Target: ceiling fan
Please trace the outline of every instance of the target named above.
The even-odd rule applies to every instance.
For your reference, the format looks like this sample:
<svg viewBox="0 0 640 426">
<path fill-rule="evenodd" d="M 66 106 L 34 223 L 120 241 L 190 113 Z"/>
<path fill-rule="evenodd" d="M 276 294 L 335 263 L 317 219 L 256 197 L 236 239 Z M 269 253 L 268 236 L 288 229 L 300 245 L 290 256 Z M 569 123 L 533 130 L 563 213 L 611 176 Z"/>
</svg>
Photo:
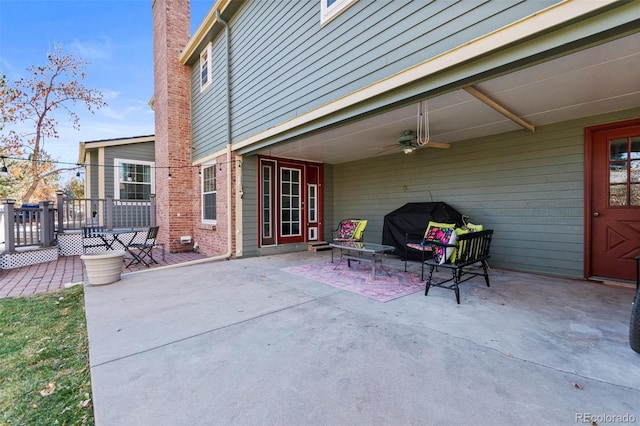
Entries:
<svg viewBox="0 0 640 426">
<path fill-rule="evenodd" d="M 428 138 L 418 138 L 413 130 L 405 130 L 396 143 L 391 144 L 384 146 L 380 152 L 376 155 L 379 155 L 388 151 L 399 148 L 406 154 L 410 154 L 421 148 L 432 148 L 447 149 L 451 146 L 449 144 L 436 142 Z"/>
<path fill-rule="evenodd" d="M 405 154 L 409 154 L 420 148 L 428 147 L 433 148 L 448 149 L 451 145 L 444 143 L 439 143 L 431 140 L 429 126 L 429 114 L 427 101 L 423 101 L 418 104 L 417 125 L 417 131 L 409 130 L 405 130 L 399 139 L 397 144 L 392 144 L 384 147 L 381 153 L 398 146 L 399 145 Z"/>
<path fill-rule="evenodd" d="M 444 143 L 439 143 L 431 140 L 429 136 L 421 138 L 416 135 L 412 130 L 406 130 L 400 138 L 399 137 L 398 143 L 402 148 L 404 153 L 407 154 L 411 153 L 417 149 L 426 147 L 433 148 L 448 149 L 451 145 Z"/>
</svg>

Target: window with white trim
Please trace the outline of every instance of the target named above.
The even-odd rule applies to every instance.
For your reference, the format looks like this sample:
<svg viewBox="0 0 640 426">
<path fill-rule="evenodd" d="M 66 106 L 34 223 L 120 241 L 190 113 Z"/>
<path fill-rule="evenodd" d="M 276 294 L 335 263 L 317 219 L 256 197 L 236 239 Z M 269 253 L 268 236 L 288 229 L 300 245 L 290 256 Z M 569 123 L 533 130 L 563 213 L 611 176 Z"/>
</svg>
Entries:
<svg viewBox="0 0 640 426">
<path fill-rule="evenodd" d="M 122 200 L 149 200 L 151 194 L 155 192 L 154 185 L 154 176 L 152 172 L 155 163 L 146 161 L 118 159 L 114 159 L 114 165 L 116 166 L 114 198 Z"/>
<path fill-rule="evenodd" d="M 216 179 L 216 169 L 215 164 L 202 166 L 202 221 L 205 223 L 215 223 L 217 218 L 216 209 L 217 200 Z"/>
<path fill-rule="evenodd" d="M 321 24 L 324 25 L 326 24 L 343 12 L 358 0 L 320 0 L 321 6 Z"/>
<path fill-rule="evenodd" d="M 200 69 L 200 90 L 202 91 L 212 84 L 212 62 L 211 64 L 212 45 L 210 42 L 203 50 L 200 54 L 199 71 Z"/>
</svg>

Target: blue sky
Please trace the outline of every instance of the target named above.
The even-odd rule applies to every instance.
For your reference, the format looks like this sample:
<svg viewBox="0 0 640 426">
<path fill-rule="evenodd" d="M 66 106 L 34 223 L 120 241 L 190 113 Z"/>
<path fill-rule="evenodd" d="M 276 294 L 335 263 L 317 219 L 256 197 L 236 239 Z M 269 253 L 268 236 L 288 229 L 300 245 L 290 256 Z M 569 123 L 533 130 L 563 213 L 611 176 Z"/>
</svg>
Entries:
<svg viewBox="0 0 640 426">
<path fill-rule="evenodd" d="M 78 158 L 79 142 L 154 134 L 154 118 L 148 102 L 153 95 L 152 0 L 0 0 L 0 73 L 6 74 L 10 83 L 27 74 L 26 69 L 32 65 L 46 65 L 46 56 L 57 43 L 63 46 L 63 52 L 88 60 L 84 83 L 86 87 L 100 90 L 108 106 L 97 110 L 95 114 L 88 113 L 84 107 L 77 106 L 80 117 L 80 130 L 75 130 L 66 117 L 59 120 L 59 139 L 46 140 L 45 149 L 58 161 L 75 163 Z M 213 4 L 213 0 L 191 0 L 191 29 L 192 34 Z"/>
</svg>

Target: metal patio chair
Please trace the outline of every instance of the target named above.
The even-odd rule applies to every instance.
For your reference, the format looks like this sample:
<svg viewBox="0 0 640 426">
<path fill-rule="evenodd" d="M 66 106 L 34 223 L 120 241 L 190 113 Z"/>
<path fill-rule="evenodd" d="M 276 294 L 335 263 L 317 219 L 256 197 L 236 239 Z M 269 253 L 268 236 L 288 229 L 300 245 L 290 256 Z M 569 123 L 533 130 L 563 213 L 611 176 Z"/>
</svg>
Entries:
<svg viewBox="0 0 640 426">
<path fill-rule="evenodd" d="M 103 226 L 88 226 L 82 228 L 82 237 L 83 253 L 86 254 L 88 248 L 101 248 L 105 250 L 109 247 L 101 235 L 107 229 Z"/>
<path fill-rule="evenodd" d="M 159 228 L 158 225 L 154 227 L 150 227 L 144 241 L 139 243 L 132 242 L 127 246 L 127 250 L 132 256 L 132 258 L 126 266 L 127 268 L 133 265 L 143 263 L 147 268 L 152 263 L 158 264 L 158 263 L 153 256 L 153 250 L 157 245 L 156 240 Z M 162 255 L 164 261 L 164 246 L 162 246 Z"/>
</svg>

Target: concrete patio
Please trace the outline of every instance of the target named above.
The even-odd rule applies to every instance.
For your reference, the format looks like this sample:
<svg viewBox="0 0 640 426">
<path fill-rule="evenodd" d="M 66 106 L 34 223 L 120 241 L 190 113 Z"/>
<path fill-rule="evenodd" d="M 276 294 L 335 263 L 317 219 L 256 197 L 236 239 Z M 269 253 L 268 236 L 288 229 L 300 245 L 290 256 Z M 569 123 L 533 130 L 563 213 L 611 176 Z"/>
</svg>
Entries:
<svg viewBox="0 0 640 426">
<path fill-rule="evenodd" d="M 87 277 L 85 267 L 79 255 L 74 256 L 59 256 L 57 260 L 13 269 L 0 269 L 0 298 L 29 296 L 35 294 L 60 290 L 69 284 L 87 282 Z M 129 268 L 123 263 L 123 274 L 145 271 L 149 269 L 163 267 L 206 259 L 205 255 L 196 252 L 174 253 L 166 253 L 165 258 L 154 252 L 158 264 L 151 264 L 148 268 L 143 265 L 133 265 Z"/>
<path fill-rule="evenodd" d="M 225 261 L 125 275 L 121 281 L 108 286 L 86 286 L 86 301 L 96 425 L 393 425 L 416 424 L 459 425 L 533 424 L 546 425 L 640 421 L 640 355 L 631 350 L 627 341 L 633 289 L 493 269 L 489 289 L 480 277 L 461 286 L 462 303 L 457 306 L 453 293 L 433 287 L 426 298 L 421 292 L 382 303 L 282 271 L 282 267 L 328 259 L 330 253 L 299 253 Z M 402 269 L 400 259 L 388 258 L 385 267 Z M 419 265 L 411 264 L 411 272 L 419 274 Z"/>
</svg>

